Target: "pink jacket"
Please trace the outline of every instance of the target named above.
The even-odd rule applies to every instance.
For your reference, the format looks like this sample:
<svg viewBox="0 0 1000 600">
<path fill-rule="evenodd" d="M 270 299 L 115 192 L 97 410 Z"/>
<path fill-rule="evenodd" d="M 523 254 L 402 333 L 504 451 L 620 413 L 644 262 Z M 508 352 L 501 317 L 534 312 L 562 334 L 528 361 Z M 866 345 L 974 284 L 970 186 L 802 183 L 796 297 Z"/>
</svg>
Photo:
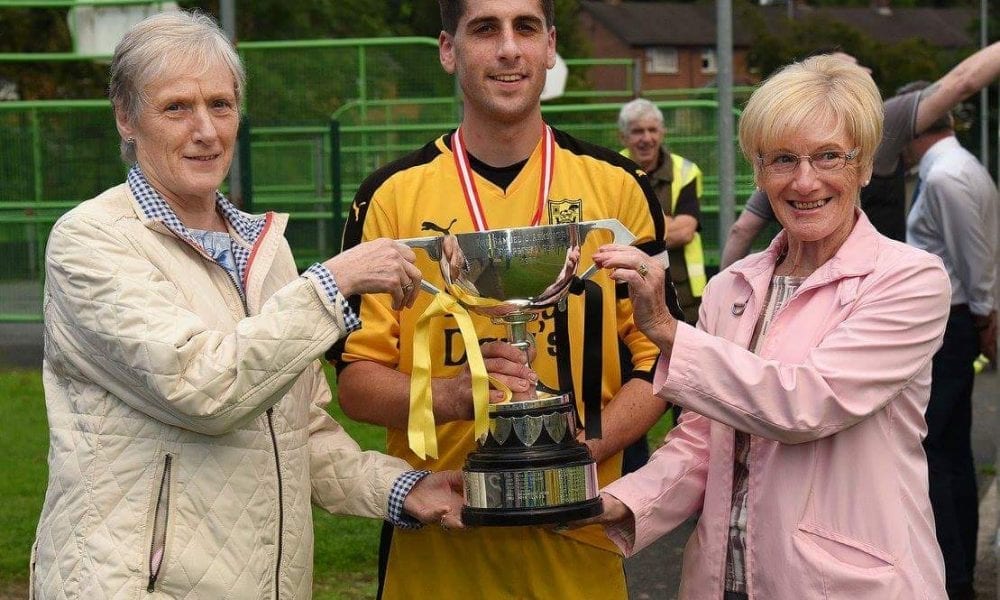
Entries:
<svg viewBox="0 0 1000 600">
<path fill-rule="evenodd" d="M 633 511 L 636 528 L 609 528 L 608 535 L 629 556 L 697 513 L 702 514 L 685 550 L 680 598 L 720 600 L 723 596 L 734 461 L 734 428 L 750 433 L 747 541 L 747 574 L 750 598 L 773 600 L 832 599 L 857 600 L 945 599 L 944 572 L 928 496 L 927 465 L 921 442 L 927 431 L 923 415 L 928 401 L 932 355 L 939 347 L 949 310 L 951 286 L 938 258 L 879 235 L 860 211 L 855 228 L 834 257 L 812 274 L 775 317 L 759 356 L 746 350 L 767 292 L 777 256 L 786 243 L 783 232 L 765 251 L 741 261 L 712 280 L 703 298 L 698 330 L 680 323 L 669 364 L 661 360 L 653 383 L 658 395 L 688 410 L 646 467 L 604 488 Z"/>
</svg>

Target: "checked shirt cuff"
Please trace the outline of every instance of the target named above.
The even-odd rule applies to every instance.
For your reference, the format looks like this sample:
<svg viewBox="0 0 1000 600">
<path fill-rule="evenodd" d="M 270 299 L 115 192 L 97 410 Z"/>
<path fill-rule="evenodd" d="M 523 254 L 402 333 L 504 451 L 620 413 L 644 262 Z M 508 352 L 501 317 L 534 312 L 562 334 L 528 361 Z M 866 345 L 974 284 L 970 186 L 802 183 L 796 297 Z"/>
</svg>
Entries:
<svg viewBox="0 0 1000 600">
<path fill-rule="evenodd" d="M 345 297 L 342 295 L 331 272 L 322 263 L 315 263 L 303 273 L 303 276 L 310 274 L 320 283 L 328 298 L 331 303 L 336 303 L 343 313 L 347 332 L 353 332 L 361 327 L 361 322 L 358 316 L 348 303 Z"/>
<path fill-rule="evenodd" d="M 404 500 L 417 482 L 431 473 L 426 470 L 415 470 L 405 472 L 397 478 L 389 492 L 388 503 L 387 521 L 394 526 L 405 529 L 418 529 L 423 525 L 417 520 L 404 513 L 403 508 Z"/>
</svg>

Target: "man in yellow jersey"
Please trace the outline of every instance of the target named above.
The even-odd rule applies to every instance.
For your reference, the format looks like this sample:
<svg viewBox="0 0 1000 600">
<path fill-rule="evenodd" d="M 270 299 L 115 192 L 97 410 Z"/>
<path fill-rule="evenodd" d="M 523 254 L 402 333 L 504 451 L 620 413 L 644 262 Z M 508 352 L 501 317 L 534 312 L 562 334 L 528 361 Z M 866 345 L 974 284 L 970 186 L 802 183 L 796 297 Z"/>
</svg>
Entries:
<svg viewBox="0 0 1000 600">
<path fill-rule="evenodd" d="M 577 140 L 544 124 L 539 103 L 547 69 L 555 63 L 554 0 L 440 0 L 443 28 L 439 38 L 441 65 L 457 77 L 465 99 L 461 127 L 369 176 L 358 191 L 344 235 L 345 249 L 374 236 L 403 238 L 616 217 L 637 236 L 637 243 L 651 255 L 663 251 L 663 214 L 644 174 L 620 154 Z M 562 531 L 538 527 L 486 527 L 447 530 L 433 526 L 418 529 L 384 528 L 380 556 L 380 597 L 385 599 L 568 598 L 626 599 L 622 561 L 599 527 Z M 578 408 L 593 393 L 603 405 L 603 438 L 586 442 L 597 461 L 601 486 L 620 476 L 620 450 L 643 434 L 666 408 L 651 392 L 651 372 L 659 352 L 635 327 L 627 294 L 601 272 L 583 295 L 570 295 L 566 311 L 552 310 L 534 324 L 537 356 L 529 371 L 520 352 L 502 341 L 482 345 L 488 370 L 518 392 L 527 390 L 537 378 L 553 387 L 574 390 Z M 388 427 L 388 453 L 407 459 L 416 469 L 437 470 L 461 467 L 474 448 L 470 375 L 462 336 L 454 318 L 431 319 L 429 336 L 434 414 L 437 425 L 438 459 L 421 459 L 406 446 L 414 325 L 432 299 L 421 293 L 411 310 L 395 311 L 383 295 L 353 299 L 363 326 L 330 352 L 339 369 L 338 386 L 341 405 L 349 417 Z M 504 338 L 504 328 L 474 314 L 473 318 L 480 340 Z M 428 276 L 431 282 L 442 287 L 441 277 Z"/>
</svg>

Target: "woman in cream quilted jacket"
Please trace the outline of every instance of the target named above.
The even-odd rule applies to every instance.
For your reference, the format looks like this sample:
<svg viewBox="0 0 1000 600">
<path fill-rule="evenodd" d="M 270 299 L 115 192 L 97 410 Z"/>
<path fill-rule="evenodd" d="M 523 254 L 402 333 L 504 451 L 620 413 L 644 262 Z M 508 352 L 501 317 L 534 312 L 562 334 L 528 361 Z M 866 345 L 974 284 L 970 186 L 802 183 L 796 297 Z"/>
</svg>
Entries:
<svg viewBox="0 0 1000 600">
<path fill-rule="evenodd" d="M 403 460 L 361 450 L 323 408 L 332 398 L 317 358 L 358 322 L 345 297 L 361 293 L 390 293 L 397 307 L 412 304 L 420 279 L 411 250 L 394 241 L 380 239 L 314 265 L 299 277 L 283 233 L 288 215 L 249 215 L 238 210 L 217 191 L 231 164 L 245 74 L 235 51 L 213 21 L 204 15 L 176 12 L 153 16 L 130 30 L 117 46 L 111 68 L 110 94 L 125 160 L 132 165 L 126 181 L 67 213 L 52 229 L 46 259 L 44 384 L 50 430 L 49 483 L 32 554 L 31 591 L 36 598 L 309 598 L 313 559 L 311 501 L 329 511 L 388 519 L 401 527 L 439 521 L 443 526 L 460 527 L 461 483 L 457 473 L 413 472 Z"/>
</svg>

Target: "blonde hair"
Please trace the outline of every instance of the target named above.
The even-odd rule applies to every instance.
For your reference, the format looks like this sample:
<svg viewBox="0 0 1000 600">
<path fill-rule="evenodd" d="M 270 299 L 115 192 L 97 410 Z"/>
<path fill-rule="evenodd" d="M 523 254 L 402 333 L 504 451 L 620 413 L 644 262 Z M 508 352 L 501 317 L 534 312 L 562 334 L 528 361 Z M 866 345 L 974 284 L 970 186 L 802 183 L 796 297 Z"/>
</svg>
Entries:
<svg viewBox="0 0 1000 600">
<path fill-rule="evenodd" d="M 755 175 L 759 177 L 758 155 L 772 150 L 797 131 L 831 122 L 846 133 L 858 149 L 857 166 L 862 169 L 870 168 L 882 136 L 884 110 L 879 92 L 869 73 L 857 65 L 833 55 L 819 55 L 786 66 L 769 77 L 751 96 L 742 113 L 739 124 L 739 143 L 744 156 L 754 165 Z"/>
<path fill-rule="evenodd" d="M 219 63 L 225 65 L 233 76 L 237 108 L 241 104 L 245 78 L 245 71 L 237 53 L 223 31 L 212 18 L 199 12 L 172 11 L 157 14 L 145 19 L 131 28 L 116 46 L 110 68 L 109 97 L 116 112 L 129 124 L 136 124 L 146 101 L 145 89 L 166 72 L 180 64 L 197 71 Z M 120 145 L 122 159 L 130 164 L 136 161 L 134 144 L 122 139 Z"/>
</svg>

